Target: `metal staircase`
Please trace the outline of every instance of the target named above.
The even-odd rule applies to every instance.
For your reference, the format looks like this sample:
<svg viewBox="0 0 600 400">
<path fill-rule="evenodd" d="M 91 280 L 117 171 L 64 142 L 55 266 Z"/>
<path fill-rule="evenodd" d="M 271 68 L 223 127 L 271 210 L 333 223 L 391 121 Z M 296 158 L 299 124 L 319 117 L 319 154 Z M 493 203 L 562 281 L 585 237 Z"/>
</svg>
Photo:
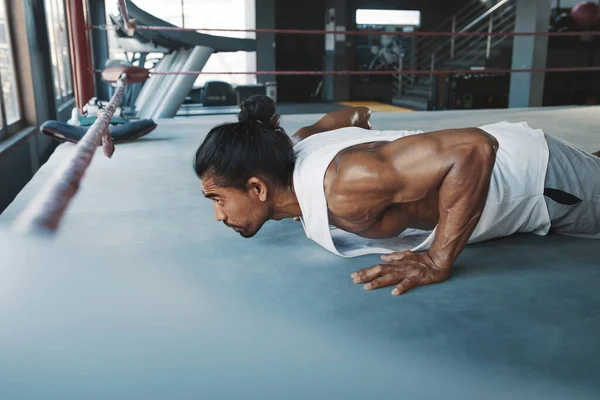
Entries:
<svg viewBox="0 0 600 400">
<path fill-rule="evenodd" d="M 510 46 L 512 42 L 512 37 L 502 36 L 428 36 L 415 38 L 412 52 L 401 57 L 398 70 L 417 70 L 422 71 L 483 69 L 489 67 L 496 67 L 501 58 L 502 48 Z M 471 33 L 510 32 L 514 31 L 516 12 L 515 0 L 473 0 L 434 30 L 436 32 Z M 433 74 L 417 75 L 395 75 L 393 104 L 419 110 L 432 110 L 438 76 Z"/>
</svg>

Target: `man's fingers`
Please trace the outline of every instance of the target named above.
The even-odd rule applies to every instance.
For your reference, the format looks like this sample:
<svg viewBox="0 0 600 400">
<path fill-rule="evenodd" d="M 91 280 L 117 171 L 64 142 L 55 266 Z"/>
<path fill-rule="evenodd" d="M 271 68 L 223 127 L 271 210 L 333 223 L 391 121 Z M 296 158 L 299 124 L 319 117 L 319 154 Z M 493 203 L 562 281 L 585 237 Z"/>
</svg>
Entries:
<svg viewBox="0 0 600 400">
<path fill-rule="evenodd" d="M 410 251 L 405 251 L 403 252 L 397 252 L 382 256 L 381 259 L 386 262 L 391 262 L 400 260 L 408 255 L 410 255 L 414 253 Z"/>
<path fill-rule="evenodd" d="M 382 265 L 376 265 L 376 266 L 357 271 L 350 276 L 354 281 L 354 283 L 359 283 L 368 282 L 383 275 L 387 269 L 387 267 Z"/>
<path fill-rule="evenodd" d="M 404 293 L 412 288 L 413 288 L 419 284 L 419 278 L 416 276 L 412 276 L 405 279 L 399 284 L 396 287 L 392 292 L 392 294 L 396 296 Z"/>
<path fill-rule="evenodd" d="M 392 284 L 397 283 L 398 279 L 398 277 L 390 273 L 387 274 L 382 276 L 364 285 L 364 289 L 368 290 L 372 290 L 381 288 L 392 285 Z"/>
</svg>

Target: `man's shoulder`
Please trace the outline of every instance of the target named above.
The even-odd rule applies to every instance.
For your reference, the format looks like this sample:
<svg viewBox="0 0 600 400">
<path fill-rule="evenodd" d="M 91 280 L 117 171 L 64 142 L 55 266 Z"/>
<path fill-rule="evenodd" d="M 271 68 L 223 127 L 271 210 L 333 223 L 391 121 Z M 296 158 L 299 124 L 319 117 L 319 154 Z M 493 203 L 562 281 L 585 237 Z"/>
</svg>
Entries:
<svg viewBox="0 0 600 400">
<path fill-rule="evenodd" d="M 361 211 L 361 204 L 371 204 L 384 201 L 392 188 L 385 183 L 388 167 L 386 167 L 385 162 L 375 151 L 344 151 L 335 156 L 327 170 L 323 182 L 325 194 L 329 209 L 337 215 L 342 216 L 349 216 Z"/>
<path fill-rule="evenodd" d="M 331 179 L 337 183 L 342 187 L 350 186 L 354 187 L 357 183 L 370 181 L 373 178 L 377 178 L 380 174 L 385 172 L 390 165 L 380 151 L 391 143 L 387 141 L 378 141 L 355 145 L 344 149 L 337 153 L 333 158 L 326 172 L 331 175 Z"/>
</svg>

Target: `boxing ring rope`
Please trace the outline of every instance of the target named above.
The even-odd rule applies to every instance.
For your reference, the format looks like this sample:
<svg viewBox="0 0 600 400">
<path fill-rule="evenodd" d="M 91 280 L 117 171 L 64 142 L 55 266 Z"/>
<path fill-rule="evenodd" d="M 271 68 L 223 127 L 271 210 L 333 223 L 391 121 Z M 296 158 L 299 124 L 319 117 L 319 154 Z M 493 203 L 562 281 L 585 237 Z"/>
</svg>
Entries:
<svg viewBox="0 0 600 400">
<path fill-rule="evenodd" d="M 115 92 L 106 107 L 75 146 L 75 150 L 69 159 L 59 167 L 44 187 L 18 216 L 14 225 L 14 230 L 19 233 L 52 234 L 57 230 L 61 220 L 70 202 L 77 192 L 84 174 L 89 166 L 98 147 L 102 144 L 105 156 L 111 158 L 115 150 L 110 133 L 110 126 L 111 120 L 122 99 L 125 90 L 126 84 L 142 82 L 148 78 L 148 71 L 142 68 L 122 66 L 109 68 L 102 71 L 102 78 L 107 82 L 116 84 Z M 84 30 L 80 31 L 74 30 L 75 36 L 71 45 L 76 42 L 79 47 L 72 54 L 72 60 L 75 77 L 80 76 L 82 72 L 93 73 L 92 68 L 83 67 L 77 63 L 76 58 L 89 56 L 89 38 Z M 86 2 L 71 0 L 67 4 L 67 11 L 71 24 L 83 29 L 85 22 L 85 18 L 81 18 L 80 12 Z M 119 6 L 125 27 L 130 35 L 134 33 L 135 21 L 129 20 L 125 0 L 118 0 Z"/>
<path fill-rule="evenodd" d="M 414 31 L 395 31 L 391 32 L 364 30 L 320 30 L 298 29 L 278 29 L 268 28 L 246 29 L 224 28 L 188 28 L 161 26 L 145 26 L 141 25 L 135 27 L 134 30 L 159 31 L 181 31 L 204 32 L 210 33 L 215 32 L 245 33 L 295 34 L 320 35 L 335 34 L 339 35 L 360 36 L 366 35 L 383 36 L 429 37 L 495 37 L 506 36 L 510 37 L 521 36 L 556 36 L 560 37 L 579 36 L 600 36 L 600 31 L 580 31 L 558 32 L 436 32 Z M 91 25 L 87 27 L 91 29 L 110 30 L 119 29 L 113 25 Z"/>
<path fill-rule="evenodd" d="M 16 221 L 15 230 L 20 233 L 51 233 L 57 230 L 60 221 L 70 201 L 75 195 L 78 190 L 80 183 L 87 168 L 90 164 L 98 146 L 102 143 L 105 155 L 110 158 L 114 152 L 114 147 L 109 132 L 110 121 L 121 100 L 125 87 L 126 74 L 123 74 L 118 80 L 115 92 L 106 108 L 77 144 L 72 156 L 59 168 L 46 185 L 29 204 Z"/>
<path fill-rule="evenodd" d="M 231 71 L 219 72 L 197 71 L 173 71 L 155 72 L 149 71 L 149 75 L 284 75 L 282 76 L 296 75 L 300 76 L 313 75 L 321 76 L 326 75 L 440 75 L 463 74 L 491 74 L 514 73 L 545 73 L 568 72 L 591 72 L 600 71 L 600 66 L 596 67 L 576 67 L 554 68 L 524 69 L 468 69 L 446 70 L 404 70 L 400 71 L 392 70 L 341 70 L 319 71 L 305 71 L 299 70 L 281 71 Z M 96 72 L 103 72 L 103 70 L 96 70 Z"/>
<path fill-rule="evenodd" d="M 125 90 L 126 84 L 142 82 L 148 78 L 148 71 L 142 68 L 121 66 L 109 68 L 102 71 L 102 79 L 109 83 L 116 83 L 116 89 L 105 109 L 100 112 L 98 117 L 83 136 L 77 143 L 73 153 L 65 163 L 60 166 L 44 187 L 18 216 L 14 225 L 14 230 L 19 233 L 52 234 L 57 230 L 60 222 L 70 202 L 78 191 L 82 179 L 93 158 L 98 147 L 102 145 L 105 156 L 111 158 L 115 150 L 110 133 L 110 126 L 111 120 L 117 108 L 120 104 Z M 69 22 L 69 26 L 74 26 L 71 41 L 73 71 L 75 78 L 82 78 L 84 73 L 93 73 L 93 68 L 84 66 L 78 63 L 77 57 L 91 57 L 89 38 L 85 29 L 90 27 L 85 25 L 85 1 L 69 0 L 66 5 Z M 131 35 L 135 32 L 135 21 L 129 19 L 125 0 L 118 0 L 119 7 L 127 33 Z M 83 85 L 76 88 L 76 96 L 80 97 L 88 93 Z M 78 100 L 78 107 L 84 106 L 82 102 Z M 93 81 L 83 83 L 93 84 Z"/>
</svg>

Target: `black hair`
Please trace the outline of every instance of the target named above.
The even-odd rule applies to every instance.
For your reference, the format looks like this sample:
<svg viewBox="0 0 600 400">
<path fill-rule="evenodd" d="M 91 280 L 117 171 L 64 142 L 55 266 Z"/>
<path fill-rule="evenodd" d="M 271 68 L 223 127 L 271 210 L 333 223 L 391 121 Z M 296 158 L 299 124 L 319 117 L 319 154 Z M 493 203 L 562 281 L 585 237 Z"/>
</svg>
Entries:
<svg viewBox="0 0 600 400">
<path fill-rule="evenodd" d="M 220 186 L 244 189 L 248 180 L 253 176 L 257 176 L 276 186 L 287 187 L 291 185 L 292 181 L 295 157 L 291 140 L 284 130 L 279 125 L 279 116 L 276 112 L 275 104 L 271 98 L 263 95 L 256 95 L 247 99 L 240 105 L 239 122 L 222 124 L 211 129 L 205 139 L 196 152 L 194 167 L 197 176 L 202 179 L 207 173 L 214 179 L 216 184 Z"/>
</svg>

